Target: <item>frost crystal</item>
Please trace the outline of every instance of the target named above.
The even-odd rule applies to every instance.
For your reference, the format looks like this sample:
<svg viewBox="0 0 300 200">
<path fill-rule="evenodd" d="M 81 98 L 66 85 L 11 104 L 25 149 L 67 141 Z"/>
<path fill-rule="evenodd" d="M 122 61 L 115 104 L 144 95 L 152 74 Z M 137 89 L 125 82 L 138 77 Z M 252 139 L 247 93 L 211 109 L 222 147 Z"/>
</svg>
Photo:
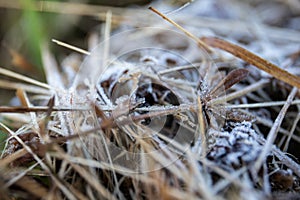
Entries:
<svg viewBox="0 0 300 200">
<path fill-rule="evenodd" d="M 209 143 L 209 148 L 210 150 L 207 156 L 209 159 L 214 161 L 220 166 L 227 170 L 230 165 L 232 171 L 237 168 L 240 168 L 245 165 L 249 165 L 255 161 L 259 155 L 261 151 L 262 147 L 257 141 L 255 137 L 257 134 L 251 127 L 251 122 L 233 123 L 228 122 L 226 129 L 222 132 L 211 131 L 209 134 L 210 138 Z"/>
</svg>

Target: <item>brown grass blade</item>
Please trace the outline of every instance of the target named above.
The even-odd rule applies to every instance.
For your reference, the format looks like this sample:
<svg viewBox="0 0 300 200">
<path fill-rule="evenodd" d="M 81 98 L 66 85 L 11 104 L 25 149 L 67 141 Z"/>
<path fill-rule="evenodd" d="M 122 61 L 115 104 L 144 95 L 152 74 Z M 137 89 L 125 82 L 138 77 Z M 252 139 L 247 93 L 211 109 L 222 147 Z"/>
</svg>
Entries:
<svg viewBox="0 0 300 200">
<path fill-rule="evenodd" d="M 248 76 L 249 72 L 248 70 L 244 69 L 240 68 L 242 69 L 237 69 L 230 72 L 224 79 L 224 89 L 226 90 L 233 86 L 235 84 L 241 81 Z"/>
<path fill-rule="evenodd" d="M 272 63 L 247 50 L 239 46 L 218 38 L 212 37 L 202 37 L 201 40 L 209 46 L 221 49 L 235 56 L 240 58 L 246 62 L 253 65 L 258 68 L 268 73 L 278 79 L 284 82 L 296 87 L 300 89 L 300 77 L 298 77 L 284 70 Z"/>
<path fill-rule="evenodd" d="M 241 68 L 242 69 L 237 69 L 232 71 L 223 79 L 214 87 L 210 93 L 212 95 L 214 94 L 221 89 L 221 88 L 225 90 L 225 91 L 231 87 L 235 84 L 239 82 L 245 78 L 249 73 L 249 71 Z"/>
</svg>

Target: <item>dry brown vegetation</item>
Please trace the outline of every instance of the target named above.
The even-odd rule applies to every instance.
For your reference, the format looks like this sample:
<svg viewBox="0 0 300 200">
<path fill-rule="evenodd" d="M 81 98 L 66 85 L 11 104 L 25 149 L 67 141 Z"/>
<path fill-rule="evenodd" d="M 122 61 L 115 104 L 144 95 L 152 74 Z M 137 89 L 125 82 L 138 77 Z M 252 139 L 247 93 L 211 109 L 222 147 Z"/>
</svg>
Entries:
<svg viewBox="0 0 300 200">
<path fill-rule="evenodd" d="M 77 47 L 78 38 L 71 33 L 67 43 L 61 42 L 58 37 L 51 41 L 57 45 L 50 51 L 48 40 L 39 40 L 41 48 L 41 63 L 45 81 L 37 80 L 41 73 L 20 50 L 10 42 L 9 37 L 4 37 L 2 47 L 12 57 L 10 61 L 14 69 L 4 66 L 0 68 L 0 85 L 4 102 L 0 109 L 1 134 L 5 136 L 0 162 L 0 199 L 290 199 L 300 199 L 300 122 L 300 92 L 300 3 L 296 1 L 254 1 L 221 0 L 188 2 L 178 1 L 152 2 L 150 7 L 122 8 L 64 2 L 37 1 L 28 6 L 29 12 L 50 13 L 61 16 L 72 16 L 86 21 L 76 21 L 88 35 L 86 49 L 81 41 L 82 48 Z M 0 6 L 7 12 L 24 9 L 25 4 L 14 1 L 0 1 Z M 91 31 L 87 22 L 94 22 Z M 12 91 L 13 96 L 5 95 L 7 91 Z"/>
</svg>

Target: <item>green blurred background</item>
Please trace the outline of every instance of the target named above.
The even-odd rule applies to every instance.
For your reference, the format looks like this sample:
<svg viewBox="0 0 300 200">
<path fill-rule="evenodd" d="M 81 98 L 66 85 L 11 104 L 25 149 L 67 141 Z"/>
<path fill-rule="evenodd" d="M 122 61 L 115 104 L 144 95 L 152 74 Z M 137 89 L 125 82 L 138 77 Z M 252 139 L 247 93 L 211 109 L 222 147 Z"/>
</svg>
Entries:
<svg viewBox="0 0 300 200">
<path fill-rule="evenodd" d="M 92 17 L 69 14 L 63 14 L 52 12 L 36 12 L 37 6 L 44 2 L 51 2 L 49 1 L 23 0 L 16 1 L 14 0 L 0 0 L 0 18 L 1 22 L 0 29 L 1 51 L 0 58 L 2 67 L 14 68 L 12 61 L 12 57 L 8 50 L 10 48 L 16 51 L 26 58 L 26 60 L 36 68 L 36 71 L 32 72 L 25 70 L 22 72 L 39 80 L 44 80 L 42 70 L 42 66 L 40 50 L 40 46 L 43 42 L 50 43 L 51 39 L 54 38 L 62 41 L 66 41 L 74 45 L 84 48 L 88 45 L 86 43 L 87 35 L 90 31 L 96 28 L 102 22 Z M 149 0 L 127 0 L 123 1 L 113 0 L 103 0 L 99 1 L 91 0 L 63 1 L 56 0 L 56 2 L 75 3 L 83 3 L 95 5 L 108 6 L 136 7 L 140 5 L 149 3 Z M 56 48 L 54 52 L 57 57 L 63 57 L 69 52 L 58 48 Z"/>
</svg>

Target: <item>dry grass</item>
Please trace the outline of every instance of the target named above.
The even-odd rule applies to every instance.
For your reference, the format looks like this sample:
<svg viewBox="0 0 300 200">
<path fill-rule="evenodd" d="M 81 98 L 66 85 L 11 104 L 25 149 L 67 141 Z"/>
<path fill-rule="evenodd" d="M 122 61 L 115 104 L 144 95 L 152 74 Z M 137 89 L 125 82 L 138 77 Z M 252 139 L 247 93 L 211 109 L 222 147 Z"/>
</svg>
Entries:
<svg viewBox="0 0 300 200">
<path fill-rule="evenodd" d="M 231 1 L 194 2 L 163 17 L 174 24 L 171 19 L 183 25 L 186 36 L 145 8 L 135 9 L 105 7 L 71 3 L 37 2 L 37 10 L 99 17 L 102 22 L 102 33 L 92 33 L 89 38 L 89 51 L 55 40 L 58 44 L 76 51 L 68 56 L 59 65 L 46 45 L 42 44 L 42 58 L 47 84 L 0 67 L 1 76 L 0 87 L 14 91 L 19 102 L 18 106 L 0 106 L 2 132 L 8 134 L 0 162 L 0 199 L 7 199 L 274 199 L 299 198 L 300 185 L 299 144 L 300 140 L 299 83 L 300 68 L 299 49 L 299 32 L 293 26 L 285 27 L 281 24 L 267 24 L 282 19 L 271 11 L 269 18 L 253 17 L 247 21 L 245 13 L 263 15 L 260 11 L 266 3 L 262 1 L 243 2 Z M 268 8 L 277 9 L 277 3 L 294 13 L 288 16 L 282 13 L 286 20 L 299 15 L 300 11 L 297 1 L 279 2 L 268 2 Z M 21 8 L 15 1 L 0 4 L 8 8 Z M 160 3 L 156 3 L 154 11 L 167 9 Z M 79 59 L 78 52 L 89 55 L 85 60 Z M 64 4 L 65 10 L 58 9 Z"/>
</svg>

